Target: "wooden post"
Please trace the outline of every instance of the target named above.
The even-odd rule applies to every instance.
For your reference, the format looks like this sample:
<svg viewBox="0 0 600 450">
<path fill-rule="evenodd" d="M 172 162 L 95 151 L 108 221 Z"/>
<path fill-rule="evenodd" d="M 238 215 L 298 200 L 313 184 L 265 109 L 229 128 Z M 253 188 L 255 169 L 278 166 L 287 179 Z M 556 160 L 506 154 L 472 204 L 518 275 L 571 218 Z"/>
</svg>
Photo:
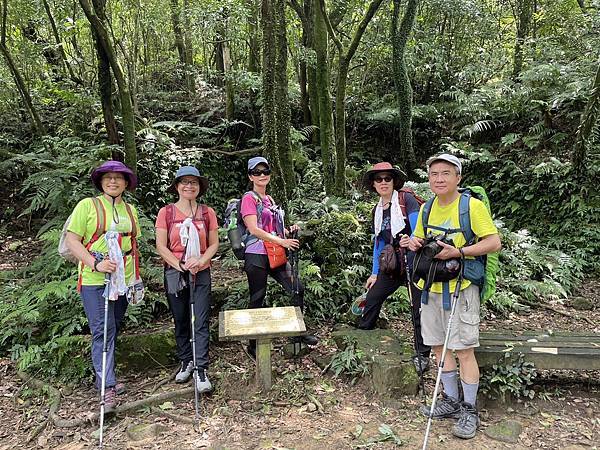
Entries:
<svg viewBox="0 0 600 450">
<path fill-rule="evenodd" d="M 272 385 L 271 347 L 271 339 L 257 339 L 256 366 L 256 381 L 258 385 L 263 393 L 269 391 Z"/>
</svg>

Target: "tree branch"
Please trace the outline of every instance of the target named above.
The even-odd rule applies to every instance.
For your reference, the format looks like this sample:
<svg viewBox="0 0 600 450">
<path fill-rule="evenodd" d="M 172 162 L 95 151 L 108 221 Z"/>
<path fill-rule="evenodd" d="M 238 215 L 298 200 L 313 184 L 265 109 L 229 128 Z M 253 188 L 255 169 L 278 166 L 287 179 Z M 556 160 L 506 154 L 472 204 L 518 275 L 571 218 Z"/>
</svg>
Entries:
<svg viewBox="0 0 600 450">
<path fill-rule="evenodd" d="M 368 25 L 380 7 L 384 0 L 373 0 L 370 5 L 365 15 L 361 21 L 356 31 L 349 47 L 346 54 L 346 58 L 348 61 L 351 60 L 358 47 L 366 29 Z"/>
<path fill-rule="evenodd" d="M 319 4 L 327 29 L 328 33 L 339 51 L 340 55 L 342 55 L 344 50 L 341 42 L 338 38 L 333 28 L 328 14 L 326 10 L 325 0 L 318 0 Z"/>
</svg>

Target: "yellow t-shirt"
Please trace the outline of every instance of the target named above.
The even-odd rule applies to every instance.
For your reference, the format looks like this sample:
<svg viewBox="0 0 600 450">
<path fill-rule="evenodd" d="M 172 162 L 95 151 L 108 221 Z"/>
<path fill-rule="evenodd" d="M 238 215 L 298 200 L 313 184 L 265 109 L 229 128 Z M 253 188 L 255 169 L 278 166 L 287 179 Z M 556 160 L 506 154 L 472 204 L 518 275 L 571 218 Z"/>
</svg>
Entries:
<svg viewBox="0 0 600 450">
<path fill-rule="evenodd" d="M 497 229 L 484 203 L 476 198 L 470 197 L 469 212 L 471 223 L 471 227 L 478 240 L 479 239 L 498 233 Z M 460 229 L 459 214 L 460 195 L 457 199 L 448 205 L 444 206 L 439 205 L 438 198 L 435 196 L 431 209 L 428 224 L 432 226 L 440 227 L 446 229 Z M 424 205 L 421 206 L 414 234 L 417 238 L 425 238 L 426 233 L 423 228 L 422 217 Z M 455 247 L 460 248 L 466 244 L 466 240 L 463 233 L 459 232 L 448 235 L 448 238 L 453 240 Z M 443 293 L 442 282 L 436 282 L 432 284 L 430 291 L 436 293 Z M 461 285 L 461 290 L 465 289 L 472 283 L 464 278 Z M 442 234 L 442 231 L 432 229 L 428 227 L 427 234 Z M 454 291 L 457 280 L 452 280 L 449 282 L 450 292 Z M 418 282 L 418 288 L 423 288 L 424 284 L 424 280 Z"/>
<path fill-rule="evenodd" d="M 91 239 L 96 229 L 97 223 L 97 215 L 92 198 L 87 198 L 80 201 L 73 211 L 67 230 L 83 237 L 82 243 L 85 247 Z M 105 209 L 106 230 L 113 230 L 122 233 L 131 233 L 133 228 L 124 201 L 115 205 L 118 217 L 118 224 L 113 219 L 113 210 L 112 203 L 103 196 L 98 196 Z M 79 273 L 82 277 L 82 285 L 89 286 L 103 285 L 105 274 L 92 271 L 91 267 L 79 265 Z M 134 260 L 133 253 L 125 257 L 125 280 L 128 286 L 135 282 Z M 109 250 L 103 235 L 90 247 L 89 252 L 97 252 L 106 255 Z M 130 251 L 132 247 L 130 236 L 122 236 L 121 249 L 124 254 Z M 138 238 L 140 234 L 138 215 L 136 209 L 130 205 L 134 219 Z"/>
</svg>

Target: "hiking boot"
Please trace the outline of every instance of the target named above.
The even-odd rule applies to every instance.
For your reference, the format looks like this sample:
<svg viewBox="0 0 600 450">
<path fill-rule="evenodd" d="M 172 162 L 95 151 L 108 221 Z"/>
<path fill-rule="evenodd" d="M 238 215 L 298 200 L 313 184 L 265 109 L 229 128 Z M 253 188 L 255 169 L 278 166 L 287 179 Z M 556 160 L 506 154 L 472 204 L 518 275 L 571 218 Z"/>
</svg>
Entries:
<svg viewBox="0 0 600 450">
<path fill-rule="evenodd" d="M 114 386 L 116 395 L 121 395 L 125 393 L 126 391 L 126 387 L 124 383 L 120 382 L 119 382 Z"/>
<path fill-rule="evenodd" d="M 199 394 L 210 392 L 212 389 L 212 385 L 210 382 L 206 373 L 206 369 L 200 368 L 198 370 L 196 382 L 196 388 Z"/>
<path fill-rule="evenodd" d="M 474 406 L 466 402 L 462 402 L 460 414 L 457 421 L 452 430 L 454 436 L 464 439 L 470 439 L 474 437 L 480 422 L 477 410 Z"/>
<path fill-rule="evenodd" d="M 181 366 L 179 371 L 176 375 L 175 378 L 175 382 L 178 383 L 183 383 L 187 382 L 190 378 L 193 372 L 193 361 L 189 360 L 191 361 L 185 362 L 181 362 Z"/>
<path fill-rule="evenodd" d="M 461 413 L 461 403 L 457 400 L 453 399 L 442 392 L 438 398 L 436 402 L 432 417 L 435 419 L 452 418 L 458 418 Z M 422 405 L 420 411 L 425 417 L 429 417 L 431 406 Z"/>
<path fill-rule="evenodd" d="M 422 354 L 419 355 L 417 355 L 413 356 L 413 363 L 417 372 L 418 375 L 420 376 L 424 373 L 428 371 L 430 366 L 430 358 Z"/>
<path fill-rule="evenodd" d="M 113 413 L 117 405 L 116 394 L 115 388 L 113 387 L 107 387 L 105 391 L 104 400 L 104 412 L 107 413 Z"/>
</svg>

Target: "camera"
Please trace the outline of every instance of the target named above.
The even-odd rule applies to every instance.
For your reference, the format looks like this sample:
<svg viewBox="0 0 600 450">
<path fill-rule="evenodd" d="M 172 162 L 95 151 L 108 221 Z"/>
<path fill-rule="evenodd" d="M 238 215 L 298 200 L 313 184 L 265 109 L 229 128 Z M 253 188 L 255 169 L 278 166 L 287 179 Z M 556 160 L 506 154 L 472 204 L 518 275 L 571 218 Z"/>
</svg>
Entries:
<svg viewBox="0 0 600 450">
<path fill-rule="evenodd" d="M 446 233 L 441 234 L 437 234 L 429 233 L 426 237 L 422 247 L 421 251 L 424 257 L 428 259 L 433 259 L 443 248 L 438 242 L 443 242 L 449 245 L 454 246 L 453 240 L 448 238 Z"/>
</svg>

